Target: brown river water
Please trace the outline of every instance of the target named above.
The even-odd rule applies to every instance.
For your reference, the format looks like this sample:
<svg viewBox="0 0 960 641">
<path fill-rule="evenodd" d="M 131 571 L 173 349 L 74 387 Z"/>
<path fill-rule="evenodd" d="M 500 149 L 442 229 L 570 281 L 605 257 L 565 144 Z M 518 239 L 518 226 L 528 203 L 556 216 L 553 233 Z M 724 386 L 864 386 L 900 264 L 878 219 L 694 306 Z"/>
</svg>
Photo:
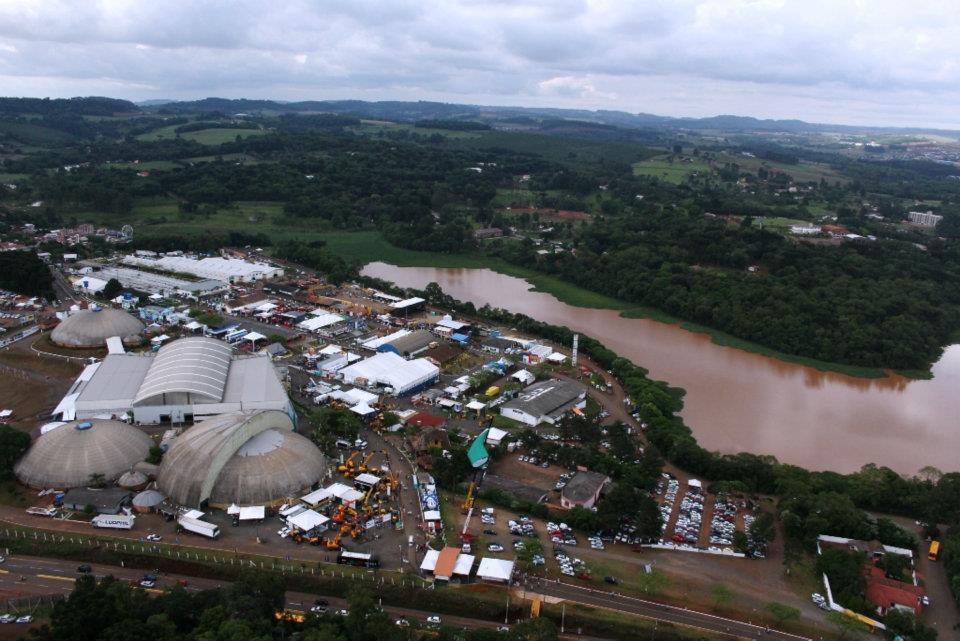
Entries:
<svg viewBox="0 0 960 641">
<path fill-rule="evenodd" d="M 687 390 L 683 417 L 703 447 L 726 453 L 745 451 L 776 456 L 778 460 L 812 469 L 850 472 L 871 461 L 910 475 L 929 464 L 946 471 L 960 471 L 960 345 L 949 346 L 933 368 L 933 380 L 913 380 L 894 375 L 881 379 L 864 379 L 829 373 L 714 344 L 708 336 L 647 319 L 626 319 L 614 311 L 569 306 L 548 294 L 530 291 L 529 282 L 485 269 L 402 268 L 379 262 L 366 265 L 362 273 L 409 287 L 421 288 L 436 281 L 446 293 L 479 306 L 488 304 L 579 331 L 597 339 L 622 356 L 649 370 L 651 376 Z"/>
</svg>

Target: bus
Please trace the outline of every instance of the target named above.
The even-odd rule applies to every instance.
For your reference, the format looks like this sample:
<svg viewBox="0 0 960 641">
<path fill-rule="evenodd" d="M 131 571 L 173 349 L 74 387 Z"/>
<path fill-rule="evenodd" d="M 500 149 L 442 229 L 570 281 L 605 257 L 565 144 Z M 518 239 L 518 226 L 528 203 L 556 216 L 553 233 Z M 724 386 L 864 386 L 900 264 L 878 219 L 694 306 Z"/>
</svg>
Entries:
<svg viewBox="0 0 960 641">
<path fill-rule="evenodd" d="M 358 567 L 375 568 L 379 567 L 379 561 L 372 554 L 342 551 L 336 561 L 340 564 L 350 565 Z"/>
<path fill-rule="evenodd" d="M 932 561 L 938 560 L 940 544 L 938 540 L 933 540 L 930 544 L 928 554 L 928 559 Z"/>
</svg>

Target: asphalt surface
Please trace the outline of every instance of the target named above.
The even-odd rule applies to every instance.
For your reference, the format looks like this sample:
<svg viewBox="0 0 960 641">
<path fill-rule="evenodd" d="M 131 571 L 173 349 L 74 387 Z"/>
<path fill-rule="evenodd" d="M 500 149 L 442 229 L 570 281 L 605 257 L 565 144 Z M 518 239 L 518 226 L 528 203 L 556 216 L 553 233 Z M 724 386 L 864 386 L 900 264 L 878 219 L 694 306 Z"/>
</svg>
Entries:
<svg viewBox="0 0 960 641">
<path fill-rule="evenodd" d="M 76 571 L 80 563 L 39 557 L 11 556 L 0 567 L 0 599 L 6 599 L 31 596 L 67 594 L 73 590 L 75 580 L 80 574 Z M 184 589 L 192 592 L 226 586 L 227 582 L 182 575 L 161 573 L 155 587 L 146 590 L 152 593 L 158 593 L 181 582 L 185 582 Z M 321 596 L 328 604 L 328 610 L 332 612 L 348 606 L 346 600 L 340 597 L 287 591 L 285 607 L 292 610 L 307 612 Z M 130 569 L 90 563 L 93 575 L 98 579 L 110 575 L 123 580 L 139 581 L 146 572 L 141 569 Z M 443 625 L 471 628 L 486 628 L 495 629 L 505 623 L 458 616 L 441 615 Z M 424 624 L 427 617 L 436 614 L 415 609 L 386 606 L 383 610 L 393 619 L 403 618 Z M 592 639 L 584 636 L 561 635 L 567 639 Z M 19 614 L 25 613 L 21 607 Z"/>
<path fill-rule="evenodd" d="M 542 580 L 533 580 L 528 590 L 547 596 L 556 597 L 586 605 L 614 610 L 713 632 L 731 634 L 740 638 L 775 641 L 801 641 L 809 638 L 703 613 L 611 593 Z"/>
</svg>

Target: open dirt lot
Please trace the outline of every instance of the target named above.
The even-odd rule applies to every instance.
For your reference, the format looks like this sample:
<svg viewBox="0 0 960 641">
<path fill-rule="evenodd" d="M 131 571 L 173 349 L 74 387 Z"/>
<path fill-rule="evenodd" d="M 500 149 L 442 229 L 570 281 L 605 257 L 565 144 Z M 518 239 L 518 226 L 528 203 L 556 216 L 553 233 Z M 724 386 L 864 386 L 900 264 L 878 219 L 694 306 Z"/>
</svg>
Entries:
<svg viewBox="0 0 960 641">
<path fill-rule="evenodd" d="M 0 387 L 0 407 L 14 410 L 12 423 L 23 429 L 32 429 L 57 405 L 83 367 L 80 363 L 52 357 L 43 357 L 30 350 L 32 338 L 28 338 L 0 351 L 0 379 L 3 383 Z"/>
</svg>

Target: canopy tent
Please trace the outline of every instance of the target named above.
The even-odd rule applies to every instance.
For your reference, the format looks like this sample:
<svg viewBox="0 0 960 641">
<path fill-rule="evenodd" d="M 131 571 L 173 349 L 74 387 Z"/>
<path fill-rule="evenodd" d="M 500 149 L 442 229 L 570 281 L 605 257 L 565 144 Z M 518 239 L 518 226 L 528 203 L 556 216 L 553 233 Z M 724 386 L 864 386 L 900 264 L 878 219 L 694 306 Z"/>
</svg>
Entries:
<svg viewBox="0 0 960 641">
<path fill-rule="evenodd" d="M 513 574 L 514 562 L 509 560 L 485 557 L 481 559 L 477 572 L 477 577 L 481 579 L 500 582 L 509 582 Z"/>
<path fill-rule="evenodd" d="M 106 342 L 108 350 L 108 354 L 124 354 L 125 350 L 122 342 L 122 338 L 118 336 L 114 336 L 106 338 Z"/>
<path fill-rule="evenodd" d="M 369 473 L 363 473 L 358 475 L 354 479 L 355 482 L 363 485 L 370 486 L 375 485 L 380 482 L 381 478 Z"/>
<path fill-rule="evenodd" d="M 479 411 L 485 408 L 486 404 L 482 402 L 475 400 L 471 400 L 466 406 L 469 410 Z"/>
<path fill-rule="evenodd" d="M 492 427 L 487 430 L 488 432 L 486 442 L 490 444 L 495 447 L 501 443 L 503 438 L 507 435 L 507 432 L 498 428 Z"/>
<path fill-rule="evenodd" d="M 376 412 L 376 410 L 368 405 L 364 403 L 360 403 L 350 408 L 350 411 L 362 416 L 366 416 Z"/>
<path fill-rule="evenodd" d="M 266 336 L 256 331 L 252 331 L 241 338 L 245 341 L 250 341 L 252 345 L 261 340 L 266 340 L 267 338 Z"/>
<path fill-rule="evenodd" d="M 240 507 L 238 512 L 239 516 L 239 520 L 243 521 L 254 520 L 263 520 L 265 517 L 265 506 L 250 506 L 246 507 Z"/>
<path fill-rule="evenodd" d="M 321 488 L 301 497 L 302 502 L 312 506 L 316 506 L 332 497 L 333 493 L 327 488 Z"/>
<path fill-rule="evenodd" d="M 325 525 L 330 519 L 313 510 L 305 510 L 287 518 L 287 524 L 290 526 L 306 532 Z"/>
<path fill-rule="evenodd" d="M 490 431 L 489 428 L 482 431 L 473 442 L 468 450 L 467 455 L 471 463 L 474 468 L 480 468 L 487 464 L 489 456 L 484 444 Z"/>
<path fill-rule="evenodd" d="M 548 361 L 559 364 L 563 363 L 567 358 L 567 356 L 559 352 L 554 352 L 549 355 L 546 358 Z"/>
</svg>

